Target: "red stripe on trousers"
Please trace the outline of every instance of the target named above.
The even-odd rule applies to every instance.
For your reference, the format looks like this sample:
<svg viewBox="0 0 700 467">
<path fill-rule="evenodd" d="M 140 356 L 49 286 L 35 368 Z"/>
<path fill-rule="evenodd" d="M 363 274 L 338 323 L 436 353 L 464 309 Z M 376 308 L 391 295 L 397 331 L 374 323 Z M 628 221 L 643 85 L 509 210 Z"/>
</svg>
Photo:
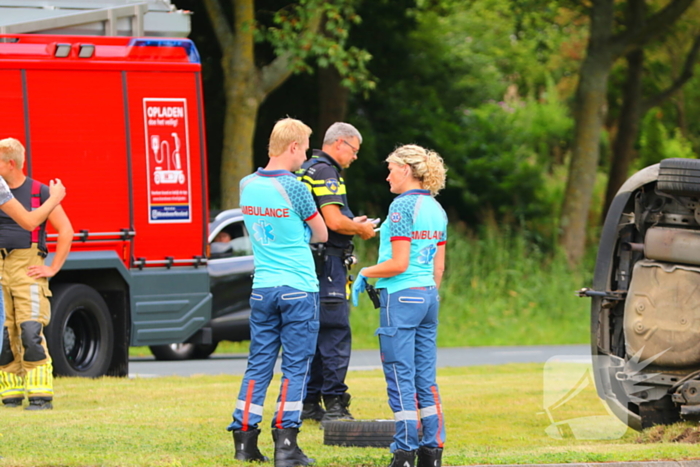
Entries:
<svg viewBox="0 0 700 467">
<path fill-rule="evenodd" d="M 282 422 L 285 402 L 287 397 L 287 392 L 289 381 L 287 378 L 283 382 L 282 388 L 280 396 L 280 405 L 277 416 L 276 425 L 278 429 L 283 429 Z"/>
<path fill-rule="evenodd" d="M 253 394 L 255 384 L 255 380 L 249 380 L 246 396 L 245 405 L 242 423 L 242 431 L 248 431 L 248 426 L 249 414 L 250 406 Z"/>
<path fill-rule="evenodd" d="M 431 386 L 431 390 L 433 394 L 434 399 L 437 411 L 438 421 L 438 425 L 437 440 L 439 448 L 443 448 L 444 443 L 443 442 L 440 435 L 443 430 L 443 422 L 444 424 L 442 409 L 439 394 L 437 390 L 436 386 Z"/>
</svg>

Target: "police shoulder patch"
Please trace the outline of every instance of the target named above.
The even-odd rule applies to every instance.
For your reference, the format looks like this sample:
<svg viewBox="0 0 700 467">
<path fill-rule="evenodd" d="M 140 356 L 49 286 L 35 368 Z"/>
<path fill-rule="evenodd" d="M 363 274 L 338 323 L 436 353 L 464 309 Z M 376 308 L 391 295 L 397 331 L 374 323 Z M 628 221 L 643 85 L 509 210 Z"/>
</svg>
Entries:
<svg viewBox="0 0 700 467">
<path fill-rule="evenodd" d="M 338 181 L 338 180 L 331 178 L 332 179 L 327 179 L 325 183 L 326 188 L 333 193 L 336 193 L 338 190 L 340 185 Z"/>
</svg>

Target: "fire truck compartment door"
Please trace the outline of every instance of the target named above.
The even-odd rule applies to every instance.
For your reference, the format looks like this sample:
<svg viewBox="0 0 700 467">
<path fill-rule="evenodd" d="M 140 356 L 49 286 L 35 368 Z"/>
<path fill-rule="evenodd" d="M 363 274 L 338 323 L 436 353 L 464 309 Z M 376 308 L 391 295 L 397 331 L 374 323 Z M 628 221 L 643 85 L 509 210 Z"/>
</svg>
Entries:
<svg viewBox="0 0 700 467">
<path fill-rule="evenodd" d="M 206 268 L 172 268 L 155 270 L 131 271 L 133 279 L 131 345 L 135 346 L 180 343 L 184 342 L 207 323 L 211 318 L 212 295 L 209 291 L 209 276 Z"/>
</svg>

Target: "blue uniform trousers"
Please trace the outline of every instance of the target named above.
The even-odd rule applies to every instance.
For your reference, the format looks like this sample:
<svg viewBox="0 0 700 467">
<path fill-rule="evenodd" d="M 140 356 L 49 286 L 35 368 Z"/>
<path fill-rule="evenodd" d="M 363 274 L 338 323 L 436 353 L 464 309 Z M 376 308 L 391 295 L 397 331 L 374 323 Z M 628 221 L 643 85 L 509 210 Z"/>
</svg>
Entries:
<svg viewBox="0 0 700 467">
<path fill-rule="evenodd" d="M 311 376 L 308 383 L 307 396 L 306 401 L 316 401 L 320 395 L 337 396 L 344 394 L 348 388 L 345 382 L 351 351 L 351 334 L 348 317 L 349 309 L 347 301 L 337 302 L 330 302 L 322 301 L 320 305 L 321 309 L 321 321 L 316 352 L 312 365 Z"/>
<path fill-rule="evenodd" d="M 302 403 L 306 390 L 306 384 L 315 350 L 319 326 L 318 319 L 318 294 L 306 292 L 286 286 L 253 289 L 250 300 L 251 308 L 250 324 L 251 328 L 251 342 L 248 363 L 233 415 L 233 422 L 228 426 L 228 431 L 256 429 L 262 420 L 264 399 L 273 374 L 274 367 L 280 348 L 283 347 L 281 387 L 272 424 L 274 428 L 297 428 L 301 426 Z"/>
<path fill-rule="evenodd" d="M 378 330 L 383 368 L 387 385 L 389 404 L 394 414 L 396 425 L 396 432 L 391 448 L 392 453 L 398 449 L 410 451 L 422 446 L 430 448 L 443 447 L 445 439 L 445 427 L 441 401 L 436 380 L 437 349 L 436 344 L 439 300 L 436 287 L 417 287 L 403 290 L 390 294 L 385 289 L 381 290 L 380 326 Z M 422 425 L 423 437 L 419 441 L 418 434 L 419 419 Z"/>
<path fill-rule="evenodd" d="M 320 395 L 331 396 L 339 396 L 345 393 L 348 388 L 345 382 L 351 351 L 351 330 L 349 320 L 349 306 L 346 296 L 346 269 L 342 258 L 335 256 L 329 256 L 324 265 L 324 274 L 319 279 L 321 290 L 320 315 L 320 328 L 315 356 L 313 362 L 307 392 L 306 402 L 317 401 Z"/>
</svg>

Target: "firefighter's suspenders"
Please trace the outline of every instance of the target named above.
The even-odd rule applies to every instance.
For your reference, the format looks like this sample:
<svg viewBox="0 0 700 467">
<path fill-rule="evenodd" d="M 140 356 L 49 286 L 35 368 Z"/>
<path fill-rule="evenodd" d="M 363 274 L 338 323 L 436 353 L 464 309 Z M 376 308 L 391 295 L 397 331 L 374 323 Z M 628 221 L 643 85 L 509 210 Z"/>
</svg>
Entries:
<svg viewBox="0 0 700 467">
<path fill-rule="evenodd" d="M 35 180 L 32 180 L 31 199 L 31 210 L 33 211 L 41 206 L 41 183 Z M 43 224 L 41 224 L 31 232 L 31 242 L 39 244 L 40 235 Z"/>
</svg>

